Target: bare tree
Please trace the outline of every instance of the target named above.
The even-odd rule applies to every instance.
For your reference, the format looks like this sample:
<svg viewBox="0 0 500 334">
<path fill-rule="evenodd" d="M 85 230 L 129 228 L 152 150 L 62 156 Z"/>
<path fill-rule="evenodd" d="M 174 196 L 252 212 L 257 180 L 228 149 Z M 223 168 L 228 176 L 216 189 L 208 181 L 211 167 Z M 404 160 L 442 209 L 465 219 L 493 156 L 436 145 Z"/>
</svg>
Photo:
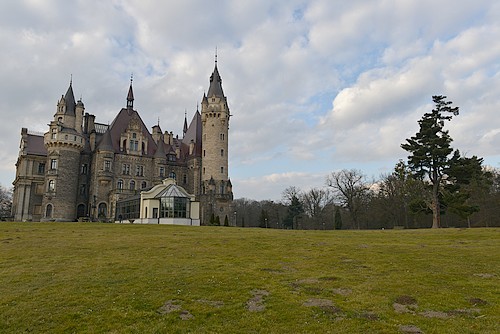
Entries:
<svg viewBox="0 0 500 334">
<path fill-rule="evenodd" d="M 303 203 L 305 213 L 310 217 L 315 218 L 319 218 L 323 211 L 329 204 L 333 203 L 333 198 L 330 189 L 322 189 L 314 188 L 302 194 L 301 198 Z"/>
<path fill-rule="evenodd" d="M 282 192 L 282 201 L 284 205 L 290 205 L 290 204 L 294 198 L 300 198 L 301 196 L 301 191 L 298 187 L 292 186 L 288 187 Z"/>
<path fill-rule="evenodd" d="M 366 204 L 369 196 L 369 187 L 365 180 L 365 177 L 361 171 L 353 169 L 349 170 L 344 169 L 337 172 L 332 172 L 327 178 L 327 185 L 332 188 L 334 198 L 339 204 L 347 209 L 352 220 L 357 229 L 360 229 L 359 220 L 359 213 Z"/>
<path fill-rule="evenodd" d="M 12 191 L 0 185 L 0 218 L 4 218 L 9 217 L 11 216 L 12 200 Z"/>
</svg>

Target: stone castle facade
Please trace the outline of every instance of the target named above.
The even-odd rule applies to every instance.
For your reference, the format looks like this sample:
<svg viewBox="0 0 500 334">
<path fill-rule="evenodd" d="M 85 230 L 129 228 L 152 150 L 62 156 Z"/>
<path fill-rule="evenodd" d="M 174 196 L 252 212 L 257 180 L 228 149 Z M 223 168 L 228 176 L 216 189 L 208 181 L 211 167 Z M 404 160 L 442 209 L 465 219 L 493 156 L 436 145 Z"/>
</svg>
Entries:
<svg viewBox="0 0 500 334">
<path fill-rule="evenodd" d="M 116 203 L 162 183 L 165 178 L 173 178 L 182 187 L 195 196 L 200 203 L 201 224 L 206 224 L 217 216 L 220 222 L 231 222 L 233 193 L 228 171 L 228 134 L 230 114 L 216 60 L 208 91 L 202 98 L 201 111 L 196 111 L 189 125 L 185 117 L 182 137 L 176 136 L 171 132 L 162 131 L 159 124 L 152 127 L 152 132 L 148 131 L 138 112 L 134 108 L 134 95 L 131 81 L 126 101 L 126 107 L 121 109 L 110 125 L 97 123 L 95 116 L 86 112 L 82 100 L 75 101 L 72 84 L 58 102 L 56 112 L 47 132 L 43 135 L 30 132 L 26 127 L 22 129 L 19 155 L 16 165 L 12 208 L 14 219 L 20 221 L 73 221 L 81 219 L 108 221 L 116 221 Z"/>
</svg>

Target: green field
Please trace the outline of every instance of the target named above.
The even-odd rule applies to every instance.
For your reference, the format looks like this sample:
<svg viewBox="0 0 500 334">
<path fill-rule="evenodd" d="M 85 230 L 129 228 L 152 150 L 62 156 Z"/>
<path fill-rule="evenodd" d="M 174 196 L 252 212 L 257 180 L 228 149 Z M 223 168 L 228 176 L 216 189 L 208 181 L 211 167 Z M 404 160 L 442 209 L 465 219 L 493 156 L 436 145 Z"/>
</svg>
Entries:
<svg viewBox="0 0 500 334">
<path fill-rule="evenodd" d="M 381 230 L 377 231 L 302 231 L 230 228 L 224 227 L 186 227 L 89 223 L 0 223 L 0 333 L 42 332 L 54 333 L 345 333 L 498 333 L 500 329 L 500 229 Z"/>
</svg>

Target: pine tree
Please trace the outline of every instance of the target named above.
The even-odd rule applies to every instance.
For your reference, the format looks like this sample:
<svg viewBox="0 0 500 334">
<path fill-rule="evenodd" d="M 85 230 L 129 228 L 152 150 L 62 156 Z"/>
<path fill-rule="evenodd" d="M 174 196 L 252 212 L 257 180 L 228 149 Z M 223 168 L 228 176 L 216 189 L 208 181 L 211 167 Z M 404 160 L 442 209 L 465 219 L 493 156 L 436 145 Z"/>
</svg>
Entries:
<svg viewBox="0 0 500 334">
<path fill-rule="evenodd" d="M 420 129 L 416 134 L 400 146 L 411 154 L 408 157 L 408 165 L 415 174 L 422 179 L 428 179 L 431 185 L 431 194 L 429 204 L 428 204 L 433 214 L 433 219 L 432 228 L 440 228 L 440 213 L 441 209 L 440 194 L 442 184 L 446 176 L 446 172 L 450 165 L 450 160 L 449 156 L 453 150 L 451 146 L 452 139 L 444 128 L 444 121 L 450 121 L 454 115 L 458 115 L 459 111 L 459 107 L 451 107 L 452 102 L 445 100 L 446 96 L 432 96 L 435 107 L 432 111 L 423 115 L 422 119 L 418 121 Z"/>
<path fill-rule="evenodd" d="M 342 228 L 342 219 L 340 211 L 340 209 L 337 205 L 335 209 L 334 226 L 336 230 L 341 230 Z"/>
</svg>

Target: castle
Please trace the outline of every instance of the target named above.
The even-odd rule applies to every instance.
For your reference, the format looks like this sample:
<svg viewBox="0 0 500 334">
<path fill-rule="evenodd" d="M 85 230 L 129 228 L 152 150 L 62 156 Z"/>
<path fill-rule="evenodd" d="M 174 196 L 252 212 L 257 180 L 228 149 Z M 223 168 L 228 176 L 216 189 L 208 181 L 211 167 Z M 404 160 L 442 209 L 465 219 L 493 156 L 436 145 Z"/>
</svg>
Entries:
<svg viewBox="0 0 500 334">
<path fill-rule="evenodd" d="M 202 226 L 215 219 L 221 222 L 231 221 L 233 195 L 231 182 L 228 175 L 228 134 L 230 114 L 216 60 L 208 91 L 203 96 L 201 103 L 201 112 L 197 109 L 189 125 L 185 116 L 182 138 L 167 131 L 163 132 L 159 125 L 154 125 L 150 133 L 134 107 L 134 94 L 131 80 L 126 100 L 126 107 L 121 109 L 111 124 L 96 123 L 96 116 L 85 112 L 84 102 L 75 100 L 71 81 L 66 93 L 58 100 L 56 112 L 47 132 L 43 134 L 33 133 L 22 127 L 19 156 L 16 165 L 16 177 L 14 181 L 13 204 L 12 213 L 16 221 L 70 221 L 83 220 L 118 221 L 117 204 L 131 198 L 137 198 L 141 192 L 160 184 L 167 178 L 174 179 L 178 185 L 194 196 L 199 203 L 199 216 Z"/>
</svg>

